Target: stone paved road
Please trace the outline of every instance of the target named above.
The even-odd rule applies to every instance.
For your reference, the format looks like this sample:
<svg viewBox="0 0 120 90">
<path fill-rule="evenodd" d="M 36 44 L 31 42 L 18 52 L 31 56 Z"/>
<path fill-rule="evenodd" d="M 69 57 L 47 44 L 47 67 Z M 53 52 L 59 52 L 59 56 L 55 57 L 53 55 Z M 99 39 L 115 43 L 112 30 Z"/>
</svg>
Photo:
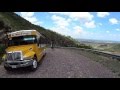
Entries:
<svg viewBox="0 0 120 90">
<path fill-rule="evenodd" d="M 49 48 L 48 47 L 47 52 L 46 56 L 43 59 L 42 63 L 35 72 L 30 71 L 25 69 L 26 70 L 22 69 L 18 70 L 14 70 L 10 72 L 8 72 L 4 69 L 3 65 L 0 65 L 0 78 L 116 78 L 117 76 L 117 75 L 107 68 L 99 63 L 91 60 L 90 59 L 79 54 L 78 51 L 71 49 L 61 49 L 56 48 L 52 50 L 53 49 Z"/>
</svg>

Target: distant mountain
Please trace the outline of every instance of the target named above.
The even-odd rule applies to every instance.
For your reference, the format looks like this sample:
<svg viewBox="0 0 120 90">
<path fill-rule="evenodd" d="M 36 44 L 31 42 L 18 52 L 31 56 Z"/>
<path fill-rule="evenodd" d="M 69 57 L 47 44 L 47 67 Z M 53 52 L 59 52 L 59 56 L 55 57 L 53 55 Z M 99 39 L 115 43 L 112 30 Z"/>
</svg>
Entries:
<svg viewBox="0 0 120 90">
<path fill-rule="evenodd" d="M 43 35 L 46 37 L 48 45 L 49 43 L 50 45 L 51 41 L 52 39 L 54 41 L 54 45 L 55 44 L 58 46 L 75 46 L 76 44 L 74 40 L 75 39 L 70 38 L 72 37 L 67 37 L 60 34 L 44 28 L 45 27 L 38 26 L 31 23 L 20 16 L 12 12 L 0 12 L 0 20 L 3 20 L 5 24 L 9 25 L 12 29 L 12 31 L 23 30 L 30 29 L 34 29 L 38 31 Z"/>
<path fill-rule="evenodd" d="M 102 50 L 107 51 L 114 53 L 112 52 L 119 54 L 120 54 L 120 42 L 116 41 L 104 40 L 98 40 L 84 39 L 75 39 L 78 41 L 82 44 L 93 46 L 91 47 L 98 50 Z"/>
<path fill-rule="evenodd" d="M 82 43 L 120 43 L 120 41 L 116 41 L 106 40 L 99 40 L 87 39 L 75 39 L 78 41 Z"/>
</svg>

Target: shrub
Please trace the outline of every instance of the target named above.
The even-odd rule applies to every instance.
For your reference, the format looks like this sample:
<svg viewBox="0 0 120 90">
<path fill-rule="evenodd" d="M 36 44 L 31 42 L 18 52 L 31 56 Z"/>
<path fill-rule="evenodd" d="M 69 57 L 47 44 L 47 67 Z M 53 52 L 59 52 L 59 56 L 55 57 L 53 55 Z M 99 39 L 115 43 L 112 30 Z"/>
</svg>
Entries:
<svg viewBox="0 0 120 90">
<path fill-rule="evenodd" d="M 78 48 L 83 48 L 88 49 L 92 49 L 92 47 L 90 45 L 88 46 L 84 44 L 77 45 Z"/>
</svg>

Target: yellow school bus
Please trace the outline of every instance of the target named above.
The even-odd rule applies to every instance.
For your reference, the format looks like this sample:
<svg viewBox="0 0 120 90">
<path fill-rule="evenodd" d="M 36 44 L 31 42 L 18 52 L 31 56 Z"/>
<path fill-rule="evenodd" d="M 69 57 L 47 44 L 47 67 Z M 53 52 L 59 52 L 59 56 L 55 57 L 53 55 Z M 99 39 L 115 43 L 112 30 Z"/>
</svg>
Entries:
<svg viewBox="0 0 120 90">
<path fill-rule="evenodd" d="M 31 69 L 32 70 L 36 70 L 38 66 L 38 63 L 46 53 L 45 50 L 46 52 L 46 46 L 45 37 L 41 35 L 38 31 L 34 30 L 19 30 L 21 31 L 17 31 L 9 33 L 8 34 L 8 48 L 6 50 L 6 54 L 3 56 L 4 60 L 4 67 L 6 70 L 10 70 L 13 68 L 30 67 Z"/>
</svg>

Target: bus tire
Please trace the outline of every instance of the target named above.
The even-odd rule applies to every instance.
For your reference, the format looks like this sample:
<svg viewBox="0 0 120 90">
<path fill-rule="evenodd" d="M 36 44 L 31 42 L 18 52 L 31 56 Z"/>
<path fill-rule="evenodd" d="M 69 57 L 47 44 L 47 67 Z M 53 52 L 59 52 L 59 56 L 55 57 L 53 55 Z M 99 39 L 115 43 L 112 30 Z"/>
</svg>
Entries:
<svg viewBox="0 0 120 90">
<path fill-rule="evenodd" d="M 31 70 L 34 71 L 36 70 L 38 66 L 37 57 L 34 57 L 33 60 L 33 62 L 31 66 L 30 67 Z"/>
<path fill-rule="evenodd" d="M 13 70 L 9 67 L 4 66 L 4 67 L 6 71 L 10 71 Z"/>
</svg>

